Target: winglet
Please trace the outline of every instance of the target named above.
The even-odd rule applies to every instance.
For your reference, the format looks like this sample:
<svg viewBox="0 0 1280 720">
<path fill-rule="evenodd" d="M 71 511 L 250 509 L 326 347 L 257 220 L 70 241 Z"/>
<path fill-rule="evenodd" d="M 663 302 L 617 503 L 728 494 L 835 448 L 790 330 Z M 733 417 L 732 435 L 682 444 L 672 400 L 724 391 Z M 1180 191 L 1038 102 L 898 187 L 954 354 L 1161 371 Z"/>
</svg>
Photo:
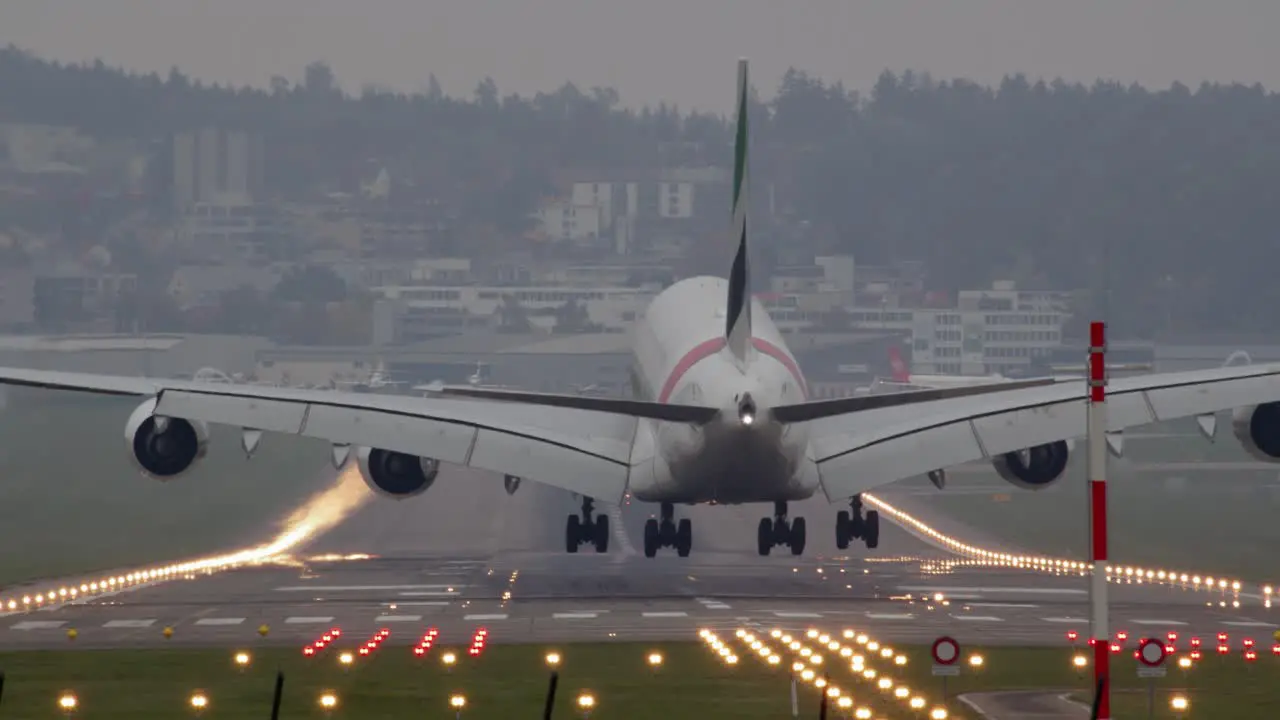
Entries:
<svg viewBox="0 0 1280 720">
<path fill-rule="evenodd" d="M 747 162 L 748 122 L 747 116 L 748 98 L 748 80 L 747 59 L 740 59 L 738 63 L 738 86 L 736 110 L 737 118 L 734 155 L 734 176 L 732 214 L 732 227 L 733 239 L 737 245 L 730 274 L 726 310 L 726 336 L 729 349 L 738 361 L 745 362 L 751 345 L 752 330 L 751 315 L 751 295 L 747 240 L 748 167 Z"/>
</svg>

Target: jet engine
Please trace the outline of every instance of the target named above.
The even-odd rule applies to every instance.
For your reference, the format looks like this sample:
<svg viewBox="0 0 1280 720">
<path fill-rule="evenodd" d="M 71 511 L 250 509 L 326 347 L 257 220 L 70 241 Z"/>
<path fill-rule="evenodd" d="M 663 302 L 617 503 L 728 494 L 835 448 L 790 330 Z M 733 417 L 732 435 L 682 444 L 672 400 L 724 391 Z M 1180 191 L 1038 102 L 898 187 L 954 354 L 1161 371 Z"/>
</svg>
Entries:
<svg viewBox="0 0 1280 720">
<path fill-rule="evenodd" d="M 427 490 L 436 480 L 439 470 L 439 461 L 432 458 L 421 457 L 375 448 L 360 448 L 358 456 L 358 464 L 361 475 L 372 491 L 398 499 L 404 499 L 418 495 Z"/>
<path fill-rule="evenodd" d="M 158 401 L 153 398 L 144 402 L 135 409 L 126 423 L 125 438 L 133 462 L 145 476 L 162 481 L 167 481 L 185 473 L 206 455 L 209 439 L 209 430 L 206 423 L 175 418 L 159 418 L 154 414 Z"/>
<path fill-rule="evenodd" d="M 993 459 L 993 465 L 1001 478 L 1018 487 L 1031 490 L 1039 490 L 1049 486 L 1062 476 L 1068 464 L 1071 448 L 1067 441 L 1062 440 L 1019 451 L 1006 453 Z"/>
<path fill-rule="evenodd" d="M 521 478 L 513 475 L 504 475 L 504 489 L 508 495 L 514 495 L 520 486 Z"/>
<path fill-rule="evenodd" d="M 1240 408 L 1233 412 L 1232 423 L 1233 433 L 1249 455 L 1263 462 L 1280 462 L 1280 401 L 1255 406 Z"/>
</svg>

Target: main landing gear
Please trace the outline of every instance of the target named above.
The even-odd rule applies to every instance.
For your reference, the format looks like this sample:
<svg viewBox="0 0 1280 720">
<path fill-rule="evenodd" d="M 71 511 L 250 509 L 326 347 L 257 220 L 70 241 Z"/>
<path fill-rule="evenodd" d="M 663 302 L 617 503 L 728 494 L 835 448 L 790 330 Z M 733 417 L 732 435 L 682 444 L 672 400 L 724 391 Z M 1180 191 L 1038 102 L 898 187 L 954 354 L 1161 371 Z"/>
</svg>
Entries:
<svg viewBox="0 0 1280 720">
<path fill-rule="evenodd" d="M 775 502 L 774 518 L 762 518 L 758 527 L 758 551 L 760 556 L 767 556 L 775 545 L 789 547 L 792 555 L 802 555 L 806 542 L 806 525 L 803 516 L 787 522 L 787 502 Z"/>
<path fill-rule="evenodd" d="M 596 515 L 593 523 L 592 516 L 594 508 L 592 498 L 584 497 L 582 501 L 582 507 L 581 516 L 574 514 L 568 516 L 566 527 L 566 550 L 570 553 L 576 553 L 580 545 L 593 544 L 598 553 L 607 552 L 610 534 L 609 517 L 604 514 Z"/>
<path fill-rule="evenodd" d="M 679 521 L 678 526 L 674 521 L 674 505 L 664 501 L 661 505 L 661 520 L 652 518 L 647 520 L 644 527 L 644 552 L 646 557 L 653 558 L 660 547 L 674 547 L 680 557 L 687 557 L 691 551 L 692 538 L 691 521 L 686 518 Z"/>
<path fill-rule="evenodd" d="M 839 549 L 847 549 L 852 539 L 862 539 L 868 549 L 874 549 L 878 547 L 879 524 L 879 516 L 878 511 L 868 511 L 864 517 L 862 511 L 862 502 L 859 496 L 855 496 L 851 501 L 851 511 L 840 511 L 837 516 L 836 527 L 836 542 Z"/>
</svg>

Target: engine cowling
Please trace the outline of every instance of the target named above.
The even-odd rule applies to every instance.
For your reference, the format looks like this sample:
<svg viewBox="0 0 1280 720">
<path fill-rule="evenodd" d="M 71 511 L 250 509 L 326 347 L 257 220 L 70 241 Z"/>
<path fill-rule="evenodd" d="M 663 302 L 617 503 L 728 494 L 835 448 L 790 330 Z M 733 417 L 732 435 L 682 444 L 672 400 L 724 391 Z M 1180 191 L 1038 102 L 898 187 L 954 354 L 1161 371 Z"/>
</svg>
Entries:
<svg viewBox="0 0 1280 720">
<path fill-rule="evenodd" d="M 418 495 L 427 490 L 437 478 L 440 464 L 438 460 L 375 448 L 360 448 L 358 455 L 358 462 L 360 473 L 370 489 L 377 493 L 398 499 L 404 499 Z"/>
<path fill-rule="evenodd" d="M 1233 412 L 1232 421 L 1233 433 L 1247 453 L 1258 460 L 1266 462 L 1280 462 L 1280 401 L 1251 407 L 1239 408 Z"/>
<path fill-rule="evenodd" d="M 209 441 L 209 430 L 206 423 L 175 418 L 159 419 L 154 415 L 158 400 L 152 398 L 139 405 L 130 416 L 126 424 L 125 439 L 132 461 L 144 476 L 163 481 L 171 480 L 187 472 L 206 455 Z"/>
<path fill-rule="evenodd" d="M 1014 485 L 1023 489 L 1036 490 L 1044 489 L 1062 477 L 1069 462 L 1071 447 L 1067 441 L 1063 440 L 1032 447 L 1026 450 L 1007 453 L 993 459 L 993 465 L 1001 478 Z"/>
</svg>

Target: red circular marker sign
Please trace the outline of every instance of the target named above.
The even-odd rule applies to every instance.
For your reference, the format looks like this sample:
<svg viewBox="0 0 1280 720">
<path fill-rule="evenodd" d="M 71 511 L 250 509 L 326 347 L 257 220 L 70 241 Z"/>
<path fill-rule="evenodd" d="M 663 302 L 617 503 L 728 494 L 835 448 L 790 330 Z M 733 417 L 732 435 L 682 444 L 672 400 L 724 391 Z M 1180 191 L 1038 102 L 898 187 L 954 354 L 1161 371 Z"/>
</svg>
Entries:
<svg viewBox="0 0 1280 720">
<path fill-rule="evenodd" d="M 1153 639 L 1147 639 L 1141 644 L 1138 654 L 1138 659 L 1145 665 L 1149 667 L 1155 667 L 1161 665 L 1165 660 L 1167 656 L 1165 644 L 1161 640 Z"/>
<path fill-rule="evenodd" d="M 954 664 L 959 659 L 960 653 L 960 647 L 957 641 L 949 637 L 944 636 L 937 639 L 933 644 L 931 650 L 932 656 L 936 664 L 947 666 Z"/>
</svg>

